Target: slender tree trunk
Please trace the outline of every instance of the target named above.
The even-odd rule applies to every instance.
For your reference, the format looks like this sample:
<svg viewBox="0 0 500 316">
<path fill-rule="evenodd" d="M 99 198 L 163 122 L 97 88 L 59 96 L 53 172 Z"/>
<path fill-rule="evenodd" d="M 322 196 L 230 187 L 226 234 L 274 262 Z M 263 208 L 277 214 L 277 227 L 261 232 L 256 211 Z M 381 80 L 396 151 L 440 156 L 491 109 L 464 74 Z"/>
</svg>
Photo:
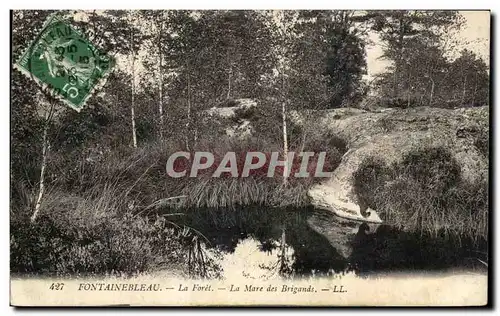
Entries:
<svg viewBox="0 0 500 316">
<path fill-rule="evenodd" d="M 432 106 L 433 102 L 434 91 L 435 87 L 435 83 L 433 79 L 431 78 L 430 77 L 431 83 L 431 89 L 429 102 L 429 106 Z"/>
<path fill-rule="evenodd" d="M 462 98 L 461 103 L 463 106 L 465 102 L 466 90 L 467 77 L 464 76 L 463 85 L 462 94 Z"/>
<path fill-rule="evenodd" d="M 393 89 L 394 97 L 398 97 L 399 93 L 399 85 L 398 87 L 399 82 L 398 81 L 402 66 L 402 62 L 404 45 L 404 24 L 402 18 L 401 18 L 399 22 L 398 46 L 397 49 L 399 53 L 395 61 L 395 69 L 393 77 Z"/>
<path fill-rule="evenodd" d="M 194 129 L 193 142 L 193 148 L 196 148 L 197 144 L 198 136 L 198 129 L 196 128 Z"/>
<path fill-rule="evenodd" d="M 45 189 L 45 173 L 50 146 L 48 138 L 48 131 L 52 115 L 54 105 L 51 101 L 50 110 L 46 113 L 45 122 L 43 130 L 42 143 L 42 158 L 40 174 L 39 190 L 35 206 L 34 211 L 30 219 L 33 224 L 36 220 L 40 210 L 41 204 Z"/>
<path fill-rule="evenodd" d="M 186 127 L 185 140 L 186 150 L 190 151 L 189 142 L 189 132 L 191 117 L 191 86 L 190 82 L 189 65 L 187 68 L 187 106 L 188 104 L 187 111 L 187 120 Z"/>
<path fill-rule="evenodd" d="M 411 77 L 409 73 L 408 77 L 408 81 L 407 96 L 407 107 L 408 109 L 411 105 Z"/>
<path fill-rule="evenodd" d="M 301 147 L 300 152 L 303 152 L 305 147 L 305 143 L 307 136 L 307 131 L 305 127 L 304 126 L 302 136 Z"/>
<path fill-rule="evenodd" d="M 286 231 L 285 227 L 282 227 L 281 246 L 281 251 L 280 266 L 279 270 L 281 274 L 282 273 L 285 272 L 286 252 Z"/>
<path fill-rule="evenodd" d="M 160 123 L 159 129 L 160 141 L 163 141 L 164 118 L 163 109 L 163 77 L 162 58 L 163 60 L 162 53 L 162 49 L 161 42 L 162 36 L 163 22 L 160 22 L 159 38 L 158 43 L 159 43 L 158 47 L 159 53 L 159 102 L 158 106 Z"/>
<path fill-rule="evenodd" d="M 477 94 L 477 73 L 475 77 L 474 88 L 472 98 L 472 102 L 471 100 L 472 106 L 474 106 L 476 94 Z"/>
<path fill-rule="evenodd" d="M 286 68 L 285 61 L 287 53 L 286 45 L 282 45 L 281 58 L 284 59 L 280 62 L 282 63 L 280 73 L 282 77 L 281 79 L 282 89 L 282 105 L 283 141 L 283 150 L 284 162 L 285 162 L 283 170 L 283 185 L 286 186 L 288 182 L 287 173 L 288 175 L 288 138 L 287 131 L 286 114 L 287 110 L 286 107 L 286 103 L 287 95 L 285 87 L 285 79 L 286 81 L 285 70 Z M 286 23 L 283 9 L 280 13 L 280 17 L 282 25 L 282 36 L 287 37 Z"/>
<path fill-rule="evenodd" d="M 285 164 L 283 171 L 283 185 L 287 186 L 288 160 L 288 144 L 287 133 L 286 112 L 286 98 L 285 95 L 282 101 L 282 109 L 283 131 L 283 152 Z M 283 93 L 285 92 L 285 78 L 283 73 L 282 85 Z"/>
<path fill-rule="evenodd" d="M 135 50 L 133 44 L 134 46 L 133 30 L 131 30 L 131 38 L 132 68 L 131 89 L 131 117 L 132 129 L 133 147 L 137 149 L 137 143 L 135 115 L 135 106 L 134 102 L 135 94 Z"/>
<path fill-rule="evenodd" d="M 232 67 L 231 63 L 229 67 L 228 82 L 228 86 L 227 99 L 230 99 L 231 92 L 231 88 L 232 72 Z"/>
</svg>

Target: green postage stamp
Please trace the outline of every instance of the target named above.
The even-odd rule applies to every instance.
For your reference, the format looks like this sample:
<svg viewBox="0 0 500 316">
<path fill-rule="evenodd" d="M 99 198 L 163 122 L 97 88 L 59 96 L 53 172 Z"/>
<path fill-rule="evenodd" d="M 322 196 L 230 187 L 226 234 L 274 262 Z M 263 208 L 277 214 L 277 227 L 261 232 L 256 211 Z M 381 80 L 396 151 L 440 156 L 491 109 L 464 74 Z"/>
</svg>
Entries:
<svg viewBox="0 0 500 316">
<path fill-rule="evenodd" d="M 73 109 L 79 112 L 83 107 L 86 101 L 97 87 L 105 83 L 105 78 L 113 64 L 113 59 L 98 49 L 79 32 L 65 21 L 56 16 L 51 16 L 45 23 L 41 31 L 15 64 L 15 68 L 34 80 L 41 86 Z"/>
</svg>

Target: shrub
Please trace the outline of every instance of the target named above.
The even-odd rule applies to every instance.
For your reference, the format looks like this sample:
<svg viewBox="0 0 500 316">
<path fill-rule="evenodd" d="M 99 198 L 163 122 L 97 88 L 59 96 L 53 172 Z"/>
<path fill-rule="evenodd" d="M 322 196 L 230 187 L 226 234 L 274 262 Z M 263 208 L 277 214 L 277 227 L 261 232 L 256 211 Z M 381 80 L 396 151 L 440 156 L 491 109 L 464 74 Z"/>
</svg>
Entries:
<svg viewBox="0 0 500 316">
<path fill-rule="evenodd" d="M 234 117 L 231 119 L 236 123 L 241 124 L 244 120 L 248 120 L 250 121 L 254 119 L 255 119 L 258 114 L 258 110 L 256 107 L 252 106 L 250 107 L 241 107 L 236 109 L 234 113 Z"/>
<path fill-rule="evenodd" d="M 218 107 L 234 107 L 239 105 L 240 103 L 240 101 L 233 99 L 228 99 L 226 100 L 225 100 L 218 105 Z"/>
<path fill-rule="evenodd" d="M 366 206 L 378 210 L 382 205 L 377 204 L 378 200 L 376 197 L 390 177 L 390 170 L 382 160 L 372 157 L 368 157 L 367 159 L 363 160 L 360 166 L 355 172 L 353 176 L 353 184 L 354 192 L 358 200 L 359 206 Z"/>
<path fill-rule="evenodd" d="M 454 236 L 472 238 L 476 240 L 486 240 L 488 232 L 488 189 L 487 180 L 483 179 L 476 183 L 472 183 L 462 178 L 460 167 L 449 151 L 442 148 L 424 148 L 412 151 L 406 154 L 401 161 L 390 166 L 386 166 L 383 162 L 372 157 L 365 160 L 354 174 L 353 179 L 354 192 L 360 201 L 360 205 L 364 203 L 380 212 L 385 221 L 405 230 L 423 232 L 435 235 Z"/>
<path fill-rule="evenodd" d="M 387 108 L 400 108 L 405 109 L 411 107 L 419 106 L 424 105 L 428 105 L 426 104 L 421 104 L 421 100 L 419 98 L 413 97 L 410 98 L 410 102 L 408 104 L 408 98 L 399 96 L 397 97 L 383 97 L 379 98 L 378 102 L 378 106 L 380 107 Z"/>
<path fill-rule="evenodd" d="M 198 178 L 169 178 L 165 170 L 166 162 L 171 153 L 183 149 L 177 142 L 148 143 L 139 148 L 118 147 L 111 151 L 98 149 L 96 158 L 89 159 L 85 151 L 74 151 L 69 155 L 63 151 L 52 152 L 49 158 L 46 182 L 49 189 L 44 195 L 40 215 L 35 223 L 30 223 L 36 189 L 32 184 L 13 181 L 11 192 L 11 272 L 65 275 L 80 273 L 101 274 L 132 274 L 159 269 L 166 266 L 171 270 L 176 269 L 182 272 L 205 276 L 209 274 L 217 275 L 219 269 L 210 257 L 203 254 L 202 238 L 194 231 L 178 226 L 160 212 L 140 213 L 148 206 L 164 198 L 183 195 L 187 196 L 182 207 L 212 207 L 231 210 L 240 205 L 292 206 L 307 206 L 307 191 L 316 179 L 310 178 L 289 178 L 288 185 L 284 186 L 279 167 L 274 178 L 268 178 L 266 166 L 248 178 L 212 178 L 210 174 L 201 172 Z M 280 146 L 260 139 L 236 140 L 226 138 L 217 140 L 201 139 L 193 150 L 213 152 L 217 157 L 217 164 L 226 152 L 231 151 L 238 153 L 240 170 L 248 151 L 272 152 L 281 150 Z M 337 166 L 346 148 L 345 142 L 335 137 L 328 137 L 322 140 L 318 137 L 314 140 L 307 140 L 304 151 L 328 151 L 325 171 L 331 171 Z M 301 162 L 297 159 L 293 163 L 292 172 L 298 171 Z M 315 167 L 315 160 L 311 159 L 310 169 Z"/>
<path fill-rule="evenodd" d="M 135 215 L 125 209 L 123 194 L 113 188 L 109 187 L 96 197 L 82 197 L 69 196 L 59 192 L 51 192 L 47 194 L 42 205 L 43 211 L 35 223 L 30 223 L 29 218 L 30 212 L 29 208 L 19 208 L 11 210 L 11 272 L 35 273 L 60 275 L 91 274 L 101 275 L 106 274 L 132 275 L 138 273 L 167 268 L 183 272 L 188 269 L 187 251 L 192 245 L 188 242 L 193 240 L 193 235 L 182 235 L 164 217 L 158 216 L 152 219 Z"/>
<path fill-rule="evenodd" d="M 487 129 L 480 129 L 474 140 L 474 144 L 478 151 L 486 157 L 490 156 L 489 155 L 489 134 Z"/>
</svg>

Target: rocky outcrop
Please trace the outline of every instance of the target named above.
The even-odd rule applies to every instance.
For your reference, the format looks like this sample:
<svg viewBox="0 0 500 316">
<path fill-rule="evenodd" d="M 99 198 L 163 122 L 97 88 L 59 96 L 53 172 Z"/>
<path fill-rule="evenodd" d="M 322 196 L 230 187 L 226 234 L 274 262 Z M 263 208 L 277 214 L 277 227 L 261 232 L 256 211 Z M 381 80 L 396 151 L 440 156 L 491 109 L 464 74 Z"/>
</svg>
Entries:
<svg viewBox="0 0 500 316">
<path fill-rule="evenodd" d="M 357 198 L 353 193 L 352 177 L 354 173 L 364 159 L 370 156 L 380 158 L 388 164 L 396 162 L 402 158 L 404 154 L 417 148 L 430 147 L 445 147 L 452 153 L 461 167 L 463 177 L 468 180 L 475 181 L 484 176 L 488 169 L 488 158 L 477 146 L 476 141 L 480 135 L 487 135 L 489 126 L 489 108 L 485 107 L 477 108 L 465 108 L 452 110 L 436 108 L 420 107 L 406 110 L 384 109 L 369 112 L 357 109 L 338 109 L 324 112 L 321 119 L 315 119 L 314 124 L 321 130 L 329 130 L 347 141 L 349 149 L 343 157 L 339 166 L 334 172 L 333 177 L 322 183 L 313 186 L 308 193 L 314 206 L 331 211 L 337 215 L 345 218 L 375 223 L 383 222 L 375 210 L 368 209 L 362 214 Z"/>
<path fill-rule="evenodd" d="M 257 107 L 257 102 L 252 99 L 236 99 L 231 101 L 231 106 L 223 106 L 213 107 L 205 111 L 208 118 L 213 119 L 221 119 L 226 120 L 226 124 L 221 124 L 227 126 L 225 129 L 225 134 L 230 137 L 241 139 L 247 138 L 252 135 L 253 131 L 253 127 L 251 125 L 249 120 L 245 119 L 236 119 L 239 113 L 243 113 L 249 111 L 253 108 Z M 232 123 L 228 126 L 227 122 L 231 122 Z"/>
</svg>

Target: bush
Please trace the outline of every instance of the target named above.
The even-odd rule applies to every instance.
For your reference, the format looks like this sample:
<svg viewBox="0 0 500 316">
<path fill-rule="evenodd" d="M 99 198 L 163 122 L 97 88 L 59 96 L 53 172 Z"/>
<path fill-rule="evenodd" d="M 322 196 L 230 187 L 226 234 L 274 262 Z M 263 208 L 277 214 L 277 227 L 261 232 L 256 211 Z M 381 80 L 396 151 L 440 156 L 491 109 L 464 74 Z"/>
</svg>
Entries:
<svg viewBox="0 0 500 316">
<path fill-rule="evenodd" d="M 488 228 L 488 183 L 486 178 L 476 183 L 472 183 L 462 178 L 460 167 L 449 151 L 442 148 L 424 148 L 407 153 L 400 162 L 387 166 L 383 162 L 372 157 L 365 160 L 354 174 L 353 181 L 354 191 L 361 205 L 364 203 L 368 206 L 379 211 L 385 221 L 398 227 L 410 231 L 418 231 L 438 235 L 446 235 L 462 236 L 479 240 L 487 240 Z"/>
<path fill-rule="evenodd" d="M 477 148 L 480 153 L 487 157 L 489 156 L 489 134 L 487 129 L 480 129 L 478 135 L 476 135 L 474 142 L 475 147 Z"/>
<path fill-rule="evenodd" d="M 358 204 L 363 208 L 369 207 L 376 210 L 380 209 L 383 205 L 378 205 L 378 199 L 376 198 L 383 187 L 390 177 L 390 170 L 382 160 L 373 157 L 369 157 L 364 160 L 354 174 L 353 177 L 354 185 L 353 183 L 354 192 L 358 200 Z"/>
<path fill-rule="evenodd" d="M 421 102 L 419 98 L 414 97 L 410 98 L 410 103 L 408 103 L 408 98 L 399 96 L 400 97 L 380 97 L 377 103 L 379 107 L 388 108 L 400 108 L 405 109 L 411 107 L 427 105 L 429 104 L 421 104 Z"/>
<path fill-rule="evenodd" d="M 240 101 L 233 99 L 228 99 L 226 100 L 225 100 L 218 105 L 218 107 L 234 107 L 239 105 L 240 103 Z"/>
<path fill-rule="evenodd" d="M 283 186 L 282 169 L 277 168 L 276 176 L 268 179 L 266 165 L 248 178 L 211 178 L 211 173 L 200 172 L 200 178 L 169 178 L 165 170 L 166 162 L 171 153 L 183 149 L 177 142 L 149 143 L 139 148 L 119 147 L 109 150 L 99 147 L 89 153 L 85 150 L 73 150 L 70 155 L 64 151 L 53 151 L 49 157 L 46 179 L 48 190 L 44 195 L 40 215 L 34 224 L 30 223 L 37 188 L 29 182 L 13 181 L 11 189 L 11 271 L 21 273 L 72 275 L 80 273 L 100 274 L 132 274 L 160 269 L 166 267 L 197 275 L 218 274 L 218 266 L 202 252 L 201 240 L 195 231 L 186 230 L 172 223 L 171 218 L 165 218 L 161 208 L 146 214 L 141 212 L 154 203 L 173 196 L 188 196 L 178 205 L 185 208 L 198 207 L 211 207 L 229 210 L 241 205 L 292 206 L 304 206 L 308 204 L 307 191 L 314 182 L 322 179 L 308 178 L 290 178 L 287 185 Z M 281 150 L 279 145 L 258 139 L 236 140 L 226 138 L 215 141 L 211 139 L 200 139 L 193 150 L 213 152 L 216 157 L 216 165 L 228 150 L 236 152 L 239 158 L 238 163 L 241 171 L 245 155 L 248 151 L 272 152 Z M 347 145 L 340 139 L 329 136 L 325 138 L 307 139 L 304 151 L 328 151 L 324 171 L 331 171 L 338 165 Z M 301 160 L 295 158 L 291 172 L 298 171 Z M 310 163 L 310 171 L 315 170 L 315 158 Z"/>
<path fill-rule="evenodd" d="M 165 218 L 158 216 L 152 219 L 140 216 L 135 216 L 130 212 L 124 210 L 123 194 L 112 188 L 108 188 L 95 198 L 88 197 L 84 198 L 66 195 L 60 192 L 51 192 L 47 194 L 42 205 L 42 212 L 34 224 L 29 222 L 30 208 L 16 208 L 11 211 L 11 272 L 60 275 L 91 274 L 101 275 L 106 274 L 132 275 L 138 273 L 167 268 L 182 271 L 188 269 L 186 253 L 189 246 L 186 241 L 186 236 L 181 236 Z"/>
</svg>

